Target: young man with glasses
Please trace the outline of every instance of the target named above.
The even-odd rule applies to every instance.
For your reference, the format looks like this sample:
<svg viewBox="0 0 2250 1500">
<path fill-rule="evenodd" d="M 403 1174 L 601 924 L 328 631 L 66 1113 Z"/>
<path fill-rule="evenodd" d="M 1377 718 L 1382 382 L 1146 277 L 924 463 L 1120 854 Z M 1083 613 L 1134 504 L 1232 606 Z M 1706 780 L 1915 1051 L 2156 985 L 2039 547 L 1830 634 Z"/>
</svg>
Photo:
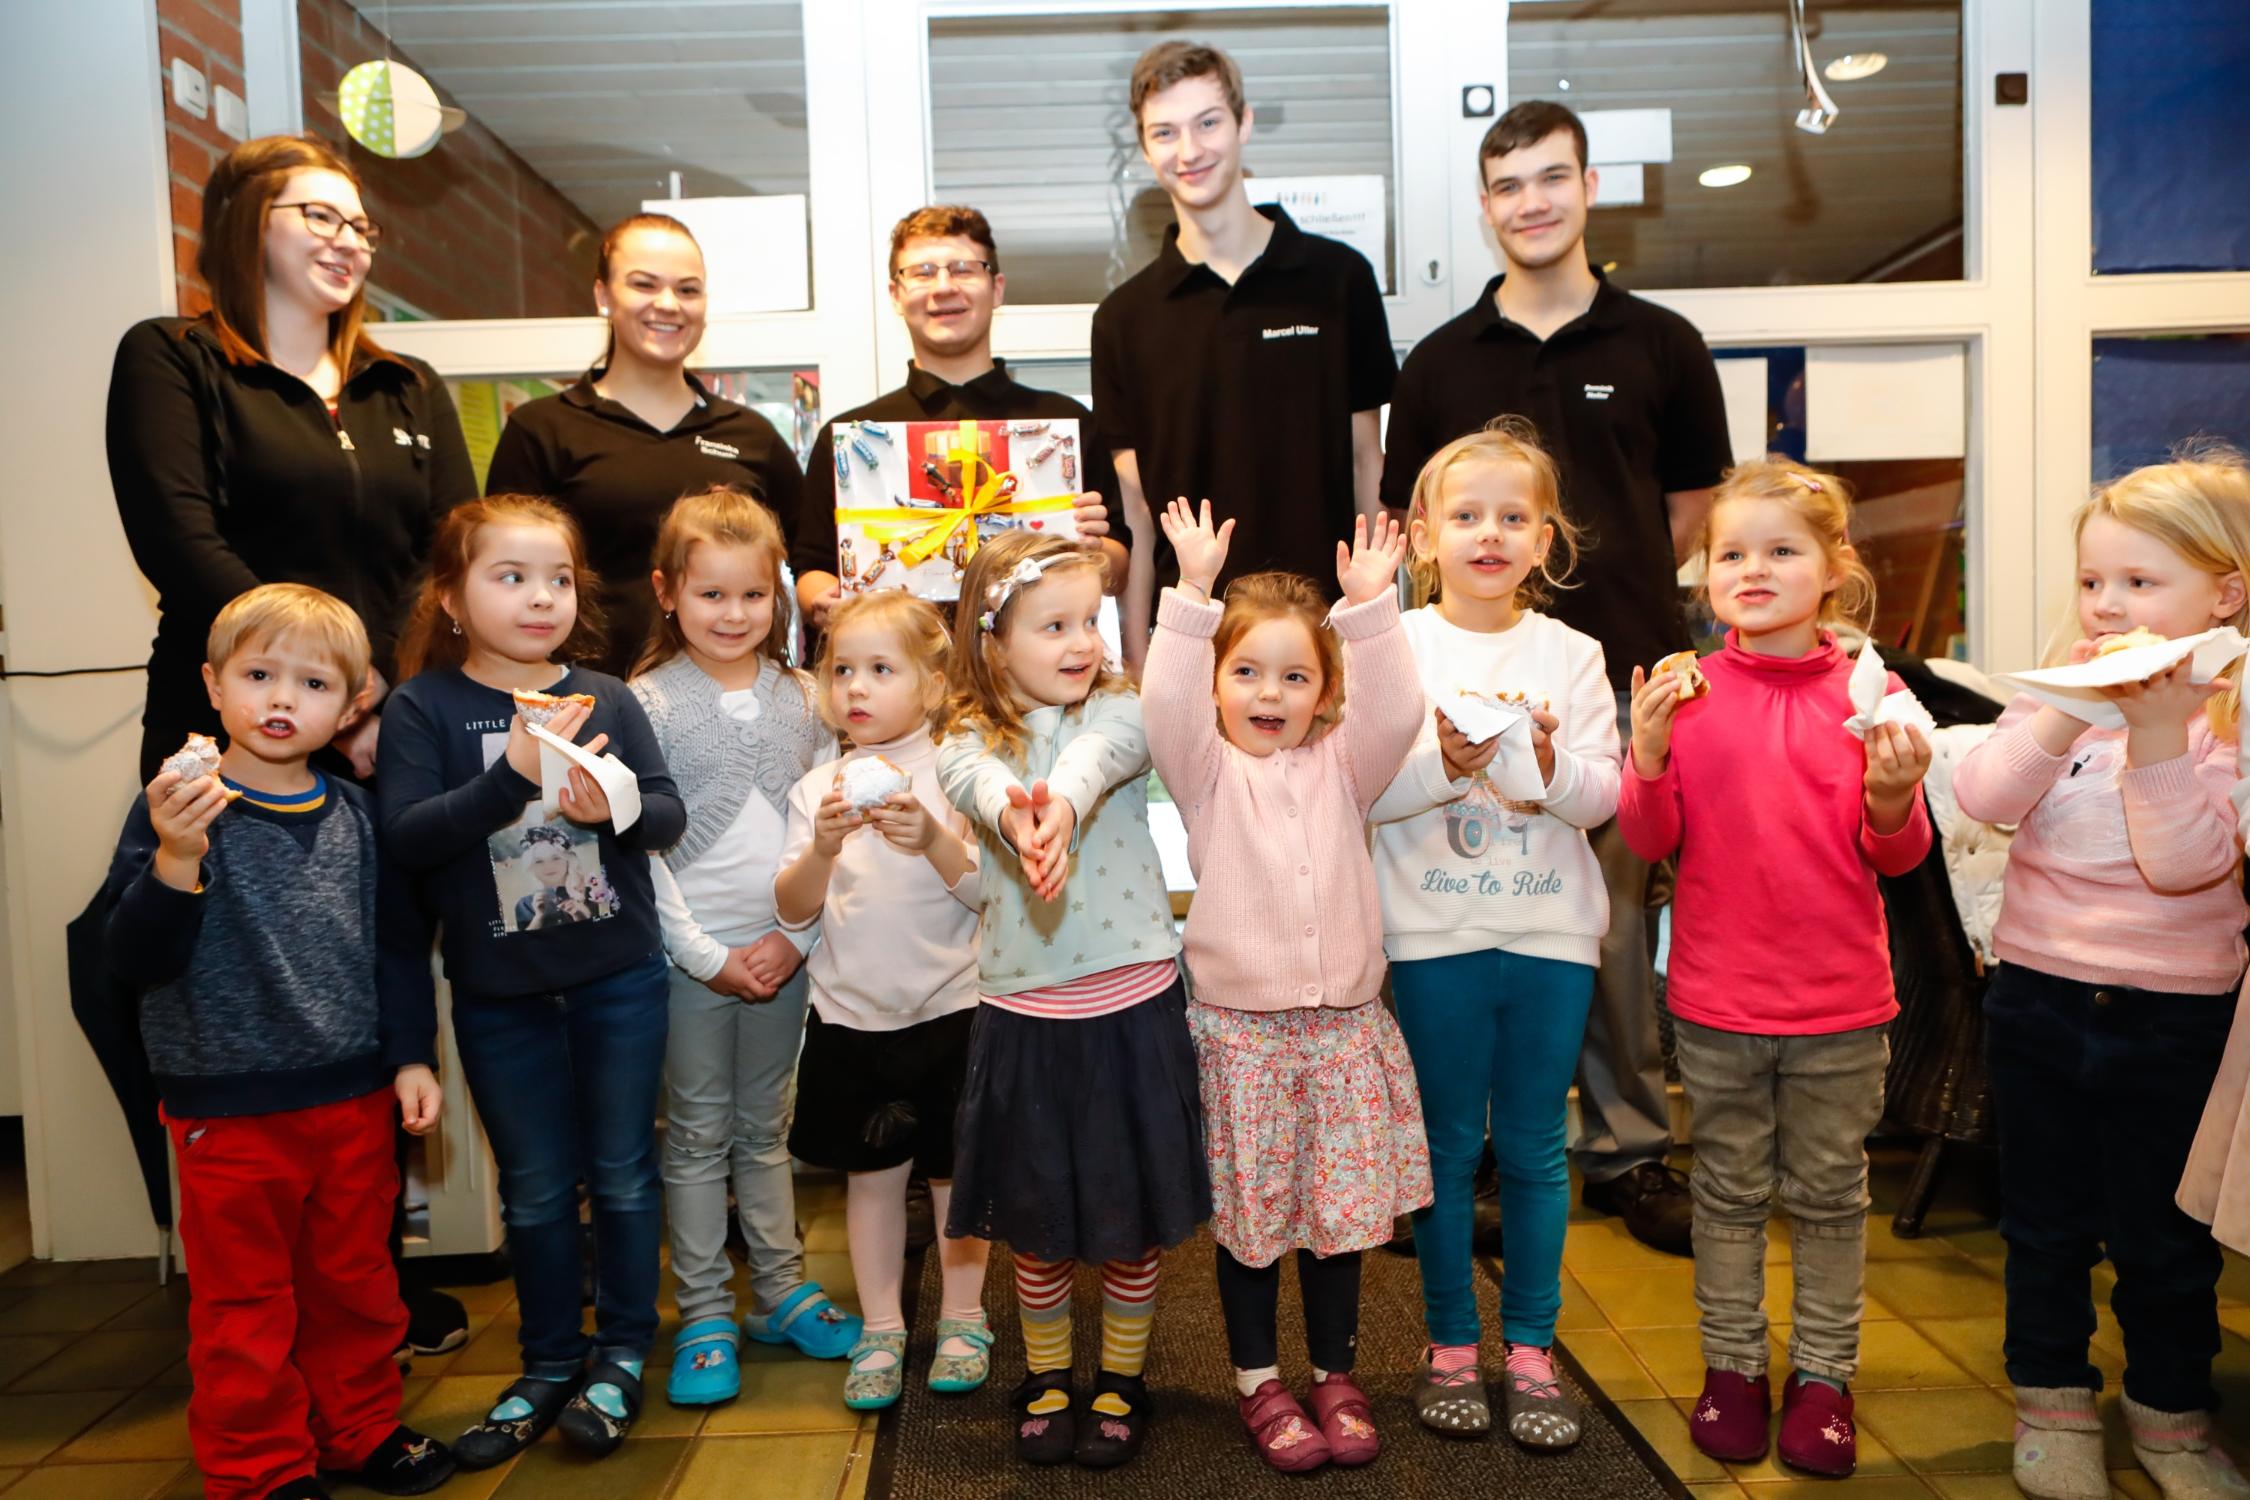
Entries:
<svg viewBox="0 0 2250 1500">
<path fill-rule="evenodd" d="M 1506 264 L 1469 309 L 1429 335 L 1407 357 L 1393 400 L 1382 489 L 1385 504 L 1405 508 L 1421 467 L 1436 450 L 1505 413 L 1529 418 L 1560 469 L 1565 507 L 1591 538 L 1550 613 L 1601 641 L 1625 731 L 1632 670 L 1689 645 L 1676 582 L 1676 563 L 1694 543 L 1714 486 L 1732 458 L 1716 368 L 1700 334 L 1684 318 L 1617 288 L 1590 266 L 1583 238 L 1598 186 L 1581 121 L 1562 104 L 1530 100 L 1505 112 L 1479 145 L 1480 203 Z M 1684 1182 L 1667 1164 L 1671 1133 L 1644 910 L 1651 869 L 1627 849 L 1613 821 L 1590 833 L 1607 888 L 1611 913 L 1578 1072 L 1582 1131 L 1573 1149 L 1588 1206 L 1622 1215 L 1635 1238 L 1673 1254 L 1691 1253 L 1691 1208 Z"/>
<path fill-rule="evenodd" d="M 905 384 L 839 416 L 832 421 L 904 421 L 1073 419 L 1080 423 L 1083 490 L 1110 500 L 1117 493 L 1111 465 L 1093 436 L 1091 412 L 1067 395 L 1021 386 L 991 353 L 991 317 L 1004 300 L 1005 283 L 988 221 L 973 207 L 939 205 L 916 210 L 896 223 L 890 236 L 889 287 L 893 305 L 907 328 L 914 352 Z M 831 426 L 823 428 L 808 459 L 801 510 L 790 553 L 799 604 L 813 630 L 824 628 L 828 609 L 840 598 Z M 1113 594 L 1124 580 L 1127 556 L 1099 507 L 1081 506 L 1077 518 L 1080 535 L 1103 551 Z"/>
<path fill-rule="evenodd" d="M 1354 515 L 1377 516 L 1382 459 L 1379 416 L 1397 373 L 1379 285 L 1365 257 L 1336 241 L 1302 232 L 1280 206 L 1254 207 L 1245 189 L 1242 155 L 1254 128 L 1238 69 L 1225 53 L 1206 46 L 1168 41 L 1146 51 L 1133 68 L 1128 94 L 1144 156 L 1177 215 L 1154 262 L 1110 293 L 1096 312 L 1092 332 L 1094 404 L 1118 473 L 1124 520 L 1135 540 L 1123 607 L 1124 654 L 1135 669 L 1146 650 L 1157 591 L 1176 579 L 1177 568 L 1150 512 L 1177 497 L 1208 500 L 1237 526 L 1220 586 L 1239 574 L 1282 568 L 1309 577 L 1333 593 L 1334 545 L 1352 534 Z"/>
</svg>

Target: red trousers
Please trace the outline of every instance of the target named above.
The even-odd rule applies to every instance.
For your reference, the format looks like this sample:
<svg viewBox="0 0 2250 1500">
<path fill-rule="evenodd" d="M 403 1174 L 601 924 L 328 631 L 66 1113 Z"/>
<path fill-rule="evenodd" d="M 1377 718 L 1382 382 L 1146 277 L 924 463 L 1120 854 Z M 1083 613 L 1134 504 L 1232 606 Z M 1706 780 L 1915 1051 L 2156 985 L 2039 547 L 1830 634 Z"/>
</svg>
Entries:
<svg viewBox="0 0 2250 1500">
<path fill-rule="evenodd" d="M 206 1119 L 166 1116 L 179 1168 L 179 1233 L 188 1259 L 191 1393 L 187 1424 L 208 1500 L 251 1500 L 317 1469 L 357 1470 L 398 1423 L 402 1378 L 393 1357 L 408 1327 L 388 1244 L 399 1180 L 394 1154 L 396 1103 L 385 1089 L 354 1100 L 277 1114 Z"/>
</svg>

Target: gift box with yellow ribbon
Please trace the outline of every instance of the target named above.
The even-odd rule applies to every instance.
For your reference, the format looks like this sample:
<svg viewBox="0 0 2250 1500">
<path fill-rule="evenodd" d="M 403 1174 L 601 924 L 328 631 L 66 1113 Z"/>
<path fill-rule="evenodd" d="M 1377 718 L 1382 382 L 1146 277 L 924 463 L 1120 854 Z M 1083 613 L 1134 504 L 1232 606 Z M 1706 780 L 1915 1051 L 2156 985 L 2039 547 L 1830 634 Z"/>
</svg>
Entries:
<svg viewBox="0 0 2250 1500">
<path fill-rule="evenodd" d="M 1022 528 L 1075 537 L 1074 510 L 1079 486 L 1078 423 L 1073 419 L 965 420 L 954 422 L 836 422 L 831 430 L 837 481 L 835 514 L 841 587 L 847 593 L 898 587 L 935 601 L 954 602 L 966 564 L 980 546 L 1008 531 Z"/>
</svg>

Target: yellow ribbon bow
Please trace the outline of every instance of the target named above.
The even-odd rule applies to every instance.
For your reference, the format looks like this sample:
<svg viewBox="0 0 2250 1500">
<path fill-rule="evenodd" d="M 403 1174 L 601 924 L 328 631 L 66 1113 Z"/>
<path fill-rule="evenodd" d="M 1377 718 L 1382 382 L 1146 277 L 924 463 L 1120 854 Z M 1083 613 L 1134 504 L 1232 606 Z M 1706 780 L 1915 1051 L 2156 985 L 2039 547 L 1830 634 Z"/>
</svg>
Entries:
<svg viewBox="0 0 2250 1500">
<path fill-rule="evenodd" d="M 958 465 L 962 506 L 935 511 L 916 507 L 893 507 L 838 509 L 837 523 L 857 525 L 869 539 L 878 543 L 906 542 L 897 555 L 908 570 L 940 554 L 964 526 L 963 557 L 973 557 L 981 541 L 976 521 L 983 516 L 1020 516 L 1056 513 L 1075 509 L 1077 497 L 1071 494 L 1025 499 L 1013 498 L 1013 471 L 998 471 L 974 449 L 955 447 L 946 454 L 947 463 Z"/>
</svg>

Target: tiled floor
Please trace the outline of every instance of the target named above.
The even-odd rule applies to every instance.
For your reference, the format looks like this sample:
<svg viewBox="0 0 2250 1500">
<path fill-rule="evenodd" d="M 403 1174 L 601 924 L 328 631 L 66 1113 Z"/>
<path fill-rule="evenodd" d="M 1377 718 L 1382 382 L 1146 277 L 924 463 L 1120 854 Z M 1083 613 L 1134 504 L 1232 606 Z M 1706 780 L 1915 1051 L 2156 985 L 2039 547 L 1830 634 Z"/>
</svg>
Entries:
<svg viewBox="0 0 2250 1500">
<path fill-rule="evenodd" d="M 1875 1500 L 1996 1500 L 2016 1493 L 2008 1476 L 2011 1411 L 1999 1358 L 2002 1246 L 1990 1222 L 1966 1206 L 1940 1206 L 1923 1240 L 1894 1239 L 1886 1215 L 1907 1170 L 1903 1157 L 1885 1152 L 1877 1166 L 1878 1214 L 1871 1223 L 1862 1373 L 1857 1385 L 1862 1471 L 1844 1486 L 1790 1476 L 1772 1464 L 1722 1467 L 1691 1448 L 1684 1415 L 1701 1380 L 1688 1264 L 1637 1246 L 1616 1222 L 1580 1215 L 1568 1231 L 1562 1325 L 1564 1342 L 1698 1496 L 1785 1500 L 1818 1492 Z M 181 1500 L 201 1494 L 185 1437 L 184 1288 L 156 1289 L 147 1263 L 22 1264 L 0 1277 L 0 1493 L 7 1500 Z M 840 1406 L 840 1369 L 748 1346 L 743 1399 L 709 1414 L 674 1411 L 656 1397 L 626 1450 L 600 1465 L 575 1461 L 551 1439 L 508 1468 L 459 1478 L 441 1492 L 451 1500 L 720 1500 L 855 1500 L 864 1494 L 875 1429 Z M 472 1341 L 451 1357 L 418 1361 L 406 1393 L 408 1420 L 448 1438 L 484 1409 L 515 1370 L 515 1317 L 507 1285 L 459 1288 L 472 1313 Z M 2250 1451 L 2250 1264 L 2230 1258 L 2222 1289 L 2221 1422 L 2238 1451 Z M 802 1193 L 810 1274 L 847 1302 L 853 1282 L 843 1251 L 841 1193 L 833 1183 L 807 1182 Z M 2111 1462 L 2120 1496 L 2155 1497 L 2123 1442 L 2111 1395 Z M 2123 1362 L 2104 1272 L 2096 1358 L 2114 1382 Z M 1769 1307 L 1787 1308 L 1789 1245 L 1778 1233 L 1769 1257 Z M 667 1349 L 651 1363 L 660 1383 Z"/>
</svg>

